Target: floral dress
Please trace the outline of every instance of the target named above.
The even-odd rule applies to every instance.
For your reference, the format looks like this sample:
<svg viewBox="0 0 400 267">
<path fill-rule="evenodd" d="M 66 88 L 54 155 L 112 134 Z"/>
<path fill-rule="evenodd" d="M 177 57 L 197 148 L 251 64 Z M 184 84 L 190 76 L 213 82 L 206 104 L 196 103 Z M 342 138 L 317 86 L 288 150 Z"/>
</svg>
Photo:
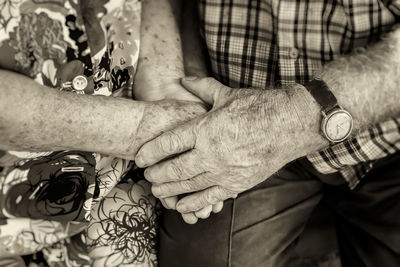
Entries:
<svg viewBox="0 0 400 267">
<path fill-rule="evenodd" d="M 156 266 L 156 202 L 150 193 L 149 186 L 144 180 L 141 172 L 129 161 L 96 153 L 77 151 L 56 151 L 37 153 L 10 151 L 0 152 L 0 266 L 36 266 L 82 266 Z M 130 97 L 138 58 L 139 46 L 141 1 L 137 0 L 0 0 L 0 66 L 23 74 L 46 86 L 79 94 L 102 95 L 112 97 Z"/>
</svg>

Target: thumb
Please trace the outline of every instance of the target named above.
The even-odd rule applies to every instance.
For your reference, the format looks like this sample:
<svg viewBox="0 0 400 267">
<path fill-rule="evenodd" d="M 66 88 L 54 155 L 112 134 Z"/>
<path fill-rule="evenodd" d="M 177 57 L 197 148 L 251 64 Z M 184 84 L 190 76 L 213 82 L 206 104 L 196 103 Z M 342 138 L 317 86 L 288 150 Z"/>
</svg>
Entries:
<svg viewBox="0 0 400 267">
<path fill-rule="evenodd" d="M 187 90 L 198 97 L 206 103 L 215 106 L 223 94 L 228 93 L 226 92 L 230 89 L 213 78 L 209 77 L 205 78 L 195 77 L 185 77 L 181 79 L 182 86 Z"/>
</svg>

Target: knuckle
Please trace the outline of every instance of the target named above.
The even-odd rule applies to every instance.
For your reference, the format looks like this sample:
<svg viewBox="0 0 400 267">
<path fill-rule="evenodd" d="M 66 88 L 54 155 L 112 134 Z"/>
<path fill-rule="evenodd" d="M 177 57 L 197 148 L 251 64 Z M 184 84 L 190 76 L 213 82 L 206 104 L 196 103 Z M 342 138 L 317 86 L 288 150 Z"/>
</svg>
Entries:
<svg viewBox="0 0 400 267">
<path fill-rule="evenodd" d="M 182 180 L 183 178 L 183 171 L 180 164 L 179 163 L 177 159 L 171 161 L 168 168 L 171 175 L 178 179 L 178 180 Z"/>
<path fill-rule="evenodd" d="M 201 174 L 202 176 L 201 178 L 208 184 L 211 186 L 214 185 L 218 185 L 218 181 L 219 182 L 216 178 L 215 174 L 211 172 L 207 171 L 208 172 L 205 172 Z M 200 171 L 204 171 L 206 169 L 204 168 L 205 169 L 200 169 Z"/>
<path fill-rule="evenodd" d="M 217 191 L 215 195 L 215 202 L 212 203 L 214 204 L 223 203 L 223 201 L 229 198 L 234 196 L 238 194 L 230 190 L 224 188 L 220 186 L 218 186 L 216 191 Z"/>
<path fill-rule="evenodd" d="M 172 145 L 171 146 L 172 139 L 171 135 L 168 133 L 163 136 L 163 138 L 157 139 L 156 138 L 157 144 L 158 149 L 159 147 L 160 152 L 167 154 L 170 152 Z"/>
<path fill-rule="evenodd" d="M 157 144 L 162 153 L 164 153 L 169 155 L 180 149 L 182 146 L 180 141 L 178 135 L 172 132 L 168 132 L 164 134 L 163 138 L 157 139 L 156 139 L 158 142 L 158 144 Z"/>
<path fill-rule="evenodd" d="M 167 184 L 163 184 L 160 186 L 161 190 L 161 194 L 164 196 L 172 196 L 176 194 L 178 188 L 175 188 L 177 187 L 173 185 L 175 184 L 165 183 Z"/>
<path fill-rule="evenodd" d="M 208 205 L 207 198 L 205 197 L 200 197 L 196 199 L 197 200 L 192 202 L 194 203 L 191 203 L 191 208 L 194 210 L 198 210 L 202 208 L 207 205 Z"/>
<path fill-rule="evenodd" d="M 172 183 L 167 183 L 163 185 L 164 187 L 163 191 L 166 196 L 175 196 L 180 194 L 184 191 L 181 185 L 182 184 Z"/>
<path fill-rule="evenodd" d="M 187 180 L 181 183 L 184 188 L 186 192 L 190 192 L 194 191 L 199 188 L 197 182 L 192 180 Z"/>
<path fill-rule="evenodd" d="M 153 195 L 159 198 L 162 197 L 167 197 L 174 196 L 177 190 L 175 189 L 178 189 L 174 186 L 170 184 L 166 183 L 167 184 L 163 184 L 152 186 L 152 191 Z"/>
<path fill-rule="evenodd" d="M 215 204 L 220 201 L 220 195 L 219 190 L 209 190 L 206 195 L 205 202 L 209 204 Z"/>
<path fill-rule="evenodd" d="M 186 180 L 178 183 L 173 183 L 175 184 L 171 185 L 171 192 L 174 192 L 174 194 L 182 194 L 191 192 L 195 191 L 195 185 L 194 187 L 192 181 L 188 180 Z"/>
</svg>

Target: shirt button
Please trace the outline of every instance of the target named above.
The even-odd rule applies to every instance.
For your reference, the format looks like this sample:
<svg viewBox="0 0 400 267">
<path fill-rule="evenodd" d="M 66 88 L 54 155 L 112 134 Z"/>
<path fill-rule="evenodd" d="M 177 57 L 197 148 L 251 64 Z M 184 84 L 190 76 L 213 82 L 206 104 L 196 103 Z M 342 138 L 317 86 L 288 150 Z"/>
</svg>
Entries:
<svg viewBox="0 0 400 267">
<path fill-rule="evenodd" d="M 72 85 L 75 90 L 81 91 L 85 89 L 87 87 L 88 83 L 88 82 L 85 76 L 79 75 L 72 80 Z"/>
<path fill-rule="evenodd" d="M 299 55 L 298 49 L 294 48 L 291 48 L 289 51 L 289 57 L 293 59 L 297 59 L 297 58 Z"/>
</svg>

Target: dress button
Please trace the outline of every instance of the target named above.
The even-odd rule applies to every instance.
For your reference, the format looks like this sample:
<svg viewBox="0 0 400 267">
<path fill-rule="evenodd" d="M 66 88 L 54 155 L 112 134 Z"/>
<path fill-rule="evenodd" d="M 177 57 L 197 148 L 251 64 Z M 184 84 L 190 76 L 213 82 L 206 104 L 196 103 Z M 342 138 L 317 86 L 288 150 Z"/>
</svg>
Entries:
<svg viewBox="0 0 400 267">
<path fill-rule="evenodd" d="M 72 87 L 76 90 L 81 91 L 85 89 L 87 87 L 88 83 L 88 82 L 85 76 L 81 75 L 77 75 L 72 81 Z"/>
<path fill-rule="evenodd" d="M 298 49 L 294 48 L 290 48 L 289 53 L 290 58 L 294 59 L 298 59 L 297 58 L 299 55 Z"/>
</svg>

